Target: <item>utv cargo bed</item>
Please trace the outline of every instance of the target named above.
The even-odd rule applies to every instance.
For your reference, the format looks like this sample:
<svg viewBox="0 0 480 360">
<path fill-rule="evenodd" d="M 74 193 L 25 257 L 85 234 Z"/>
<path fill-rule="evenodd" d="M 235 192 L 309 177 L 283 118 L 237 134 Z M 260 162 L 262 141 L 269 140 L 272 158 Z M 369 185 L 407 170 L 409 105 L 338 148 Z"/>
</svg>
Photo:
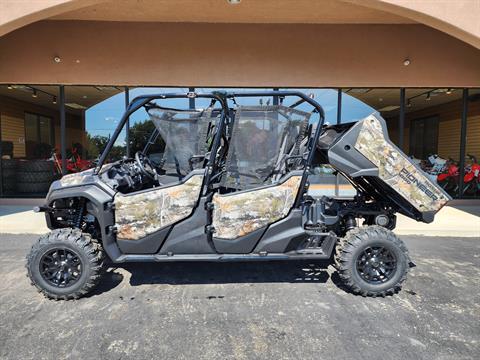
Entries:
<svg viewBox="0 0 480 360">
<path fill-rule="evenodd" d="M 385 121 L 379 116 L 373 114 L 355 123 L 332 126 L 326 129 L 317 143 L 317 149 L 324 153 L 328 158 L 328 162 L 337 170 L 350 180 L 353 186 L 371 195 L 377 200 L 392 201 L 399 207 L 401 212 L 408 216 L 427 223 L 432 222 L 435 214 L 451 199 L 439 186 L 431 181 L 422 170 L 407 157 L 389 138 Z"/>
</svg>

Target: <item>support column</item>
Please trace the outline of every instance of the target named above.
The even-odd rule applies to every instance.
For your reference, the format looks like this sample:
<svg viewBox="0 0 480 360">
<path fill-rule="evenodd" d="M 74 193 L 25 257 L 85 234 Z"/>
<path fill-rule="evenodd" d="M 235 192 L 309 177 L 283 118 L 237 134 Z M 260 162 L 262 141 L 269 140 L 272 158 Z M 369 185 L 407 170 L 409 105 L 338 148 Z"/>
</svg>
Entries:
<svg viewBox="0 0 480 360">
<path fill-rule="evenodd" d="M 403 152 L 404 143 L 404 139 L 405 117 L 405 88 L 401 88 L 400 91 L 400 111 L 398 125 L 398 146 Z"/>
<path fill-rule="evenodd" d="M 273 96 L 273 104 L 274 106 L 279 105 L 279 97 L 277 96 Z M 277 91 L 280 89 L 278 88 L 273 88 L 273 91 Z"/>
<path fill-rule="evenodd" d="M 67 172 L 67 166 L 66 143 L 66 124 L 65 101 L 65 92 L 64 85 L 59 85 L 59 101 L 60 123 L 60 133 L 61 155 L 62 173 L 64 176 Z"/>
<path fill-rule="evenodd" d="M 189 109 L 195 109 L 195 98 L 189 98 Z M 195 92 L 195 88 L 189 88 L 188 92 Z"/>
<path fill-rule="evenodd" d="M 126 132 L 125 136 L 126 148 L 126 157 L 129 158 L 130 158 L 130 138 L 129 134 L 130 128 L 130 124 L 129 117 L 127 117 L 125 125 Z M 130 102 L 129 98 L 129 88 L 127 87 L 125 87 L 125 112 L 128 108 L 129 102 Z"/>
<path fill-rule="evenodd" d="M 3 163 L 2 158 L 3 160 L 2 147 L 3 149 L 2 142 L 2 136 L 1 117 L 1 113 L 0 116 L 0 197 L 3 197 L 3 176 L 4 178 L 3 171 Z M 13 159 L 13 156 L 12 157 Z"/>
<path fill-rule="evenodd" d="M 460 150 L 459 173 L 459 187 L 458 198 L 463 196 L 464 185 L 463 178 L 464 180 L 465 170 L 466 143 L 467 122 L 468 114 L 468 98 L 469 90 L 465 88 L 464 90 L 463 88 L 462 109 L 461 125 L 460 146 Z"/>
<path fill-rule="evenodd" d="M 341 124 L 342 108 L 342 89 L 338 89 L 337 92 L 337 125 L 340 124 Z M 337 172 L 335 179 L 335 196 L 339 196 L 339 175 Z"/>
</svg>

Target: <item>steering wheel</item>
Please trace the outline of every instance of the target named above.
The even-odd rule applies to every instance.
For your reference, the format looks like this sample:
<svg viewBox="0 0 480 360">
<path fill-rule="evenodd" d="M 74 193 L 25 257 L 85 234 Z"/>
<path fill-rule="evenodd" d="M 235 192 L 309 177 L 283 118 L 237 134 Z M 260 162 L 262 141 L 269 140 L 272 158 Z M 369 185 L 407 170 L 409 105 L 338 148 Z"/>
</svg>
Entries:
<svg viewBox="0 0 480 360">
<path fill-rule="evenodd" d="M 155 180 L 157 177 L 157 173 L 150 159 L 141 151 L 137 151 L 135 155 L 135 160 L 138 167 L 142 173 L 152 180 Z"/>
</svg>

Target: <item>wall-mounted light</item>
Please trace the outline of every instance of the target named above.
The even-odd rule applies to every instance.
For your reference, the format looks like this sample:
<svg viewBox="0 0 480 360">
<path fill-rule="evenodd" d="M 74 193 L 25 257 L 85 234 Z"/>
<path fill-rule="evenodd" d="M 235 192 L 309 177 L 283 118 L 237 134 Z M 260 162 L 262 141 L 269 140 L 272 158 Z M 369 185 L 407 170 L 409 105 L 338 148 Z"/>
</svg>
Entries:
<svg viewBox="0 0 480 360">
<path fill-rule="evenodd" d="M 431 99 L 430 92 L 428 92 L 425 100 L 428 101 L 432 100 Z"/>
<path fill-rule="evenodd" d="M 236 5 L 240 3 L 242 1 L 240 0 L 227 0 L 228 3 L 232 5 Z"/>
<path fill-rule="evenodd" d="M 58 56 L 55 56 L 53 59 L 55 63 L 59 63 L 63 60 Z"/>
<path fill-rule="evenodd" d="M 447 95 L 450 95 L 452 93 L 452 89 L 450 88 L 448 88 L 446 92 Z"/>
<path fill-rule="evenodd" d="M 411 64 L 411 60 L 407 58 L 403 61 L 403 65 L 405 66 L 409 66 Z"/>
<path fill-rule="evenodd" d="M 38 97 L 37 92 L 37 90 L 35 89 L 33 89 L 32 96 L 33 98 L 37 98 Z"/>
<path fill-rule="evenodd" d="M 10 90 L 14 89 L 13 88 L 13 86 L 9 84 L 8 86 L 7 84 L 7 88 Z"/>
<path fill-rule="evenodd" d="M 57 104 L 57 97 L 55 96 L 53 96 L 52 101 L 53 104 Z"/>
<path fill-rule="evenodd" d="M 412 106 L 411 101 L 410 99 L 407 99 L 407 104 L 406 105 L 407 107 L 411 107 Z"/>
</svg>

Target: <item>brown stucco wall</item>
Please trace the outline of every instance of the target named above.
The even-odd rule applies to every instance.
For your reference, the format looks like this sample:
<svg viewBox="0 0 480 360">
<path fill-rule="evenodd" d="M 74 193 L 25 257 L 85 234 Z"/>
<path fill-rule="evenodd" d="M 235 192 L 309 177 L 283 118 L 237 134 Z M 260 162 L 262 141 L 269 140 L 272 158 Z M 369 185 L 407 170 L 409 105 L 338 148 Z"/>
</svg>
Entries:
<svg viewBox="0 0 480 360">
<path fill-rule="evenodd" d="M 443 32 L 447 33 L 480 49 L 480 17 L 480 0 L 344 0 L 342 1 L 396 14 L 429 26 Z"/>
<path fill-rule="evenodd" d="M 480 24 L 478 20 L 480 13 L 480 0 L 369 0 L 338 0 L 339 8 L 345 8 L 346 4 L 360 5 L 368 11 L 374 9 L 379 10 L 377 17 L 386 17 L 384 13 L 416 21 L 451 35 L 480 49 Z M 32 1 L 0 0 L 0 36 L 36 21 L 74 12 L 93 6 L 100 5 L 99 9 L 106 14 L 100 14 L 101 18 L 111 21 L 116 21 L 115 11 L 117 0 L 38 0 Z M 137 7 L 145 6 L 145 13 L 152 12 L 162 12 L 166 6 L 171 7 L 178 6 L 178 12 L 182 11 L 182 2 L 188 7 L 188 0 L 176 3 L 172 1 L 165 3 L 156 0 L 147 4 L 133 0 L 123 0 L 121 4 L 132 2 Z M 287 9 L 292 18 L 287 17 L 284 22 L 292 22 L 302 10 L 297 1 L 291 1 L 291 9 Z M 262 14 L 264 24 L 272 21 L 268 11 L 261 13 L 267 0 L 257 1 L 259 7 L 253 12 Z M 202 9 L 211 8 L 211 0 L 190 0 L 193 4 L 201 2 L 205 5 Z M 227 15 L 236 13 L 228 10 L 221 18 L 225 23 L 235 21 Z M 211 18 L 203 19 L 203 11 L 199 11 L 202 15 L 190 21 L 197 21 L 214 22 Z M 102 8 L 102 3 L 108 3 L 112 5 Z M 241 5 L 235 7 L 245 7 L 246 1 Z M 152 4 L 161 4 L 156 6 L 152 8 Z"/>
<path fill-rule="evenodd" d="M 177 86 L 229 86 L 358 87 L 404 87 L 480 86 L 480 51 L 452 37 L 422 25 L 319 25 L 253 24 L 138 23 L 96 22 L 84 21 L 46 21 L 33 24 L 8 34 L 0 38 L 0 83 L 148 85 Z M 405 68 L 403 61 L 408 57 L 412 64 Z M 61 56 L 61 63 L 54 63 L 53 56 Z"/>
</svg>

